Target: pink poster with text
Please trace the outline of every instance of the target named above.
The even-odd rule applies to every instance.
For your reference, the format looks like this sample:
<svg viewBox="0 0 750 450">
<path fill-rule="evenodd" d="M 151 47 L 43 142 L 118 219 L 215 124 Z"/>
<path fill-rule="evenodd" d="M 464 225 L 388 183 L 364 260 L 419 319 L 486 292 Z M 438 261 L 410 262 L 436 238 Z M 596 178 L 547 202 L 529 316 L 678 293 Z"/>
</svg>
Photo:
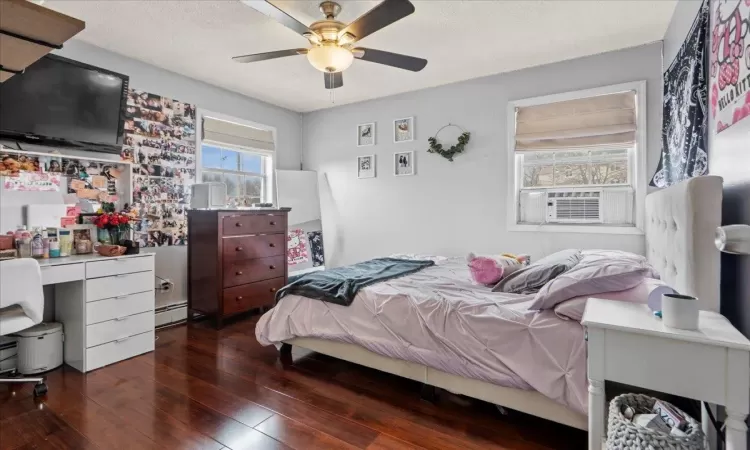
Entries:
<svg viewBox="0 0 750 450">
<path fill-rule="evenodd" d="M 750 0 L 712 0 L 711 5 L 710 68 L 710 98 L 712 115 L 717 134 L 750 115 Z"/>
</svg>

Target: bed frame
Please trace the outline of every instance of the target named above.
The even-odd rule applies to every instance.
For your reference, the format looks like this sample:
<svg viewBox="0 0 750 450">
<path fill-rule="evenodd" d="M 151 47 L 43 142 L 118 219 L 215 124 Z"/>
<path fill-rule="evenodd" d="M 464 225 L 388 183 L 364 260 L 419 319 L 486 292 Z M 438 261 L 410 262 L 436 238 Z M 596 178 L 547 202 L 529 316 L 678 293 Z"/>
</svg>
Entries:
<svg viewBox="0 0 750 450">
<path fill-rule="evenodd" d="M 721 223 L 722 179 L 716 176 L 706 176 L 691 179 L 648 195 L 645 202 L 646 214 L 645 234 L 647 258 L 660 273 L 663 280 L 681 293 L 698 297 L 704 310 L 719 311 L 719 293 L 720 257 L 714 243 L 715 230 Z M 290 361 L 292 345 L 421 382 L 428 386 L 433 386 L 584 430 L 588 428 L 587 417 L 535 391 L 514 389 L 451 374 L 419 364 L 382 356 L 357 345 L 312 338 L 297 338 L 285 341 L 281 349 L 281 359 Z"/>
</svg>

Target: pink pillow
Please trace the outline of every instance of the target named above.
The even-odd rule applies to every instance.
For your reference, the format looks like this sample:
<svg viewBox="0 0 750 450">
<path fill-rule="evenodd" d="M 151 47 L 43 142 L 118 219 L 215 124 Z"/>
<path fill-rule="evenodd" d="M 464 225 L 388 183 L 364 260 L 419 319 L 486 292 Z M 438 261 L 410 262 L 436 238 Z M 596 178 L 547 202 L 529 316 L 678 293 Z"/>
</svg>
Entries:
<svg viewBox="0 0 750 450">
<path fill-rule="evenodd" d="M 562 302 L 555 306 L 554 311 L 557 316 L 563 319 L 570 319 L 580 322 L 582 318 L 588 298 L 592 297 L 612 300 L 646 304 L 649 296 L 652 291 L 658 287 L 666 285 L 661 280 L 650 278 L 645 278 L 641 283 L 629 289 L 618 291 L 601 293 L 594 295 L 586 295 L 572 298 Z"/>
<path fill-rule="evenodd" d="M 470 252 L 467 256 L 467 262 L 473 280 L 477 283 L 488 285 L 494 285 L 504 277 L 521 268 L 523 264 L 520 260 L 527 261 L 529 256 L 524 255 L 513 257 L 505 255 L 490 257 L 492 256 L 478 256 Z"/>
<path fill-rule="evenodd" d="M 497 263 L 493 258 L 477 256 L 473 253 L 470 253 L 467 257 L 468 266 L 473 280 L 477 283 L 488 285 L 497 283 L 504 276 L 504 268 Z"/>
</svg>

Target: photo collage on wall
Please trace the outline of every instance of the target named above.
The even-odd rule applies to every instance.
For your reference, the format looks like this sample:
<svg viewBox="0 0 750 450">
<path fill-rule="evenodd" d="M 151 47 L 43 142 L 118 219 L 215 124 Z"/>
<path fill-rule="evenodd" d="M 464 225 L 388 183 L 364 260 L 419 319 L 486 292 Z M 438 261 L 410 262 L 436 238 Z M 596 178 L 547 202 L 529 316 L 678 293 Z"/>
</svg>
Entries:
<svg viewBox="0 0 750 450">
<path fill-rule="evenodd" d="M 37 190 L 49 181 L 51 187 L 55 186 L 58 191 L 64 176 L 67 184 L 66 193 L 74 194 L 80 199 L 85 199 L 96 203 L 107 202 L 117 203 L 121 200 L 118 193 L 120 189 L 118 182 L 121 178 L 122 173 L 128 169 L 126 165 L 113 162 L 106 162 L 68 157 L 57 154 L 42 155 L 30 153 L 6 151 L 3 148 L 0 152 L 0 175 L 10 178 L 6 184 L 13 190 Z M 30 174 L 38 174 L 31 178 Z"/>
<path fill-rule="evenodd" d="M 124 144 L 121 155 L 122 159 L 133 162 L 133 208 L 137 210 L 141 221 L 134 226 L 136 240 L 144 247 L 156 247 L 172 245 L 183 245 L 187 243 L 187 221 L 186 212 L 189 202 L 189 189 L 196 179 L 195 106 L 138 90 L 130 89 L 127 100 Z"/>
</svg>

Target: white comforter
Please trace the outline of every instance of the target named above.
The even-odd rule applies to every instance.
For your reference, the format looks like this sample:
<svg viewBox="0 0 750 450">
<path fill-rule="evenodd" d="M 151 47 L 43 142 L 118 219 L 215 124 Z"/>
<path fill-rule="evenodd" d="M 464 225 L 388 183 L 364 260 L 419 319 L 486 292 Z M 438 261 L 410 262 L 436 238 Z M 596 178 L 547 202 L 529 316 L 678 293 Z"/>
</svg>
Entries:
<svg viewBox="0 0 750 450">
<path fill-rule="evenodd" d="M 382 355 L 418 363 L 460 376 L 481 380 L 503 386 L 537 391 L 585 415 L 587 408 L 586 354 L 583 328 L 578 322 L 560 319 L 552 310 L 534 311 L 526 309 L 532 297 L 491 292 L 489 288 L 472 283 L 464 259 L 433 258 L 437 264 L 417 273 L 368 287 L 360 291 L 351 305 L 347 307 L 294 295 L 283 298 L 276 307 L 261 317 L 256 328 L 257 340 L 265 346 L 298 337 L 310 337 L 356 344 Z"/>
</svg>

